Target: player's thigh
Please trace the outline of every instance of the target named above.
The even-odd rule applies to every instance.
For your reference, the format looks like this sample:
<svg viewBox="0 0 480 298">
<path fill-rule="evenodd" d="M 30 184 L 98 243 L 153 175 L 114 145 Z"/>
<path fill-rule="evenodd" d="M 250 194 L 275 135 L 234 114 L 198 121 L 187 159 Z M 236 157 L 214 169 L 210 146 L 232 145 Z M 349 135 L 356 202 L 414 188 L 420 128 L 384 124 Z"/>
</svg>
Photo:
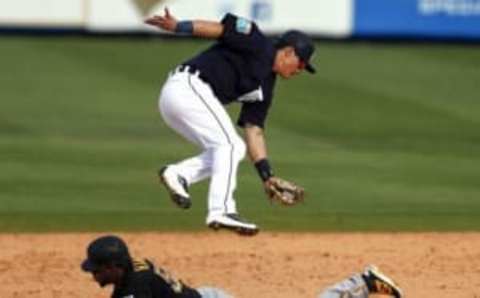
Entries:
<svg viewBox="0 0 480 298">
<path fill-rule="evenodd" d="M 217 147 L 230 144 L 243 145 L 243 142 L 239 136 L 231 119 L 224 107 L 216 97 L 209 86 L 193 75 L 188 75 L 180 78 L 172 82 L 168 82 L 162 91 L 159 105 L 162 116 L 167 124 L 191 141 L 198 143 L 205 148 Z"/>
<path fill-rule="evenodd" d="M 205 122 L 199 124 L 202 129 L 203 129 L 201 133 L 204 139 L 205 145 L 213 146 L 232 145 L 240 150 L 243 144 L 244 146 L 242 138 L 238 134 L 233 122 L 225 108 L 220 101 L 215 95 L 209 85 L 200 80 L 197 76 L 191 76 L 189 82 L 189 86 L 196 95 L 196 99 L 199 111 L 204 117 Z"/>
</svg>

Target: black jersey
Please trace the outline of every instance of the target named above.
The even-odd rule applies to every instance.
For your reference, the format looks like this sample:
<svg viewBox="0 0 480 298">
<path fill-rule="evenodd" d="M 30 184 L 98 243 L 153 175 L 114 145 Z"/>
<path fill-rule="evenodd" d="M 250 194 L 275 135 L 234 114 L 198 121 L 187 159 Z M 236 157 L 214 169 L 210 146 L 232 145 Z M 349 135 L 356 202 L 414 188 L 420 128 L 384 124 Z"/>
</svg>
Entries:
<svg viewBox="0 0 480 298">
<path fill-rule="evenodd" d="M 135 261 L 133 270 L 127 272 L 120 287 L 116 285 L 112 294 L 112 298 L 201 298 L 200 294 L 195 290 L 181 283 L 165 271 L 156 267 L 150 262 L 146 260 L 141 262 Z"/>
<path fill-rule="evenodd" d="M 224 31 L 215 44 L 203 52 L 184 63 L 200 71 L 202 79 L 208 83 L 217 97 L 224 105 L 236 101 L 243 103 L 238 123 L 241 127 L 248 123 L 263 127 L 272 99 L 276 76 L 272 70 L 276 51 L 273 42 L 262 33 L 254 22 L 233 15 L 228 13 L 222 20 Z"/>
</svg>

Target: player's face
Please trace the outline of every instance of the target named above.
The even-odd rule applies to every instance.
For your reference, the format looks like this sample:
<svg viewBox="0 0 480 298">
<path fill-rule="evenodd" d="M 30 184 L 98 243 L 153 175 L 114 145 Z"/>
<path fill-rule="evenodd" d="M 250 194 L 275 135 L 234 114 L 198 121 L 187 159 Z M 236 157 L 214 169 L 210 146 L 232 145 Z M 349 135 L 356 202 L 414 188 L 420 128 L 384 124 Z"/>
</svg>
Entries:
<svg viewBox="0 0 480 298">
<path fill-rule="evenodd" d="M 287 79 L 292 77 L 298 74 L 305 69 L 305 63 L 298 57 L 293 48 L 288 47 L 283 50 L 279 56 L 275 69 L 276 73 L 280 75 L 283 78 Z"/>
<path fill-rule="evenodd" d="M 99 268 L 91 272 L 94 279 L 101 287 L 107 286 L 106 285 L 114 283 L 115 279 L 114 268 L 111 266 L 100 266 Z"/>
</svg>

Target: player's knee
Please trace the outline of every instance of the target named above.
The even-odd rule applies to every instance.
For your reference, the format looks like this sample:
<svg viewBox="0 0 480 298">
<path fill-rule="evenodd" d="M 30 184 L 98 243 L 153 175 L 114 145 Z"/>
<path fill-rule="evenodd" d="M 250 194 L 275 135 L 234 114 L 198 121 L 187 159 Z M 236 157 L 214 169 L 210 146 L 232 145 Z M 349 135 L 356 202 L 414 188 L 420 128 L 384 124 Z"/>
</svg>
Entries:
<svg viewBox="0 0 480 298">
<path fill-rule="evenodd" d="M 243 140 L 239 137 L 234 139 L 230 142 L 221 144 L 215 147 L 215 153 L 218 154 L 227 155 L 231 157 L 235 162 L 239 162 L 240 161 L 245 157 L 246 153 L 246 146 Z"/>
</svg>

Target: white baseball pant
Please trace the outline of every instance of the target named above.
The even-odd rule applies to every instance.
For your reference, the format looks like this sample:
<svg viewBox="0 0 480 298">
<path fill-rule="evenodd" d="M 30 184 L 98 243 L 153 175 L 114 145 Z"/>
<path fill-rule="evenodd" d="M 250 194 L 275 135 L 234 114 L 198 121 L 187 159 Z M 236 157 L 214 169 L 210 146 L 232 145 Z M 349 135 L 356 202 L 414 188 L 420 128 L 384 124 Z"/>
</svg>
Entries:
<svg viewBox="0 0 480 298">
<path fill-rule="evenodd" d="M 318 298 L 368 298 L 369 294 L 367 286 L 360 274 L 355 274 L 349 278 L 341 281 L 333 285 L 325 290 L 319 294 Z"/>
<path fill-rule="evenodd" d="M 199 287 L 201 288 L 197 288 L 197 290 L 203 298 L 235 298 L 229 294 L 218 288 L 208 287 Z"/>
<path fill-rule="evenodd" d="M 163 87 L 159 99 L 159 106 L 160 112 L 166 124 L 189 141 L 199 146 L 203 151 L 198 155 L 171 165 L 172 169 L 185 178 L 190 185 L 206 178 L 211 177 L 208 195 L 208 216 L 230 213 L 237 213 L 236 205 L 233 195 L 236 185 L 236 180 L 238 165 L 246 153 L 246 147 L 244 142 L 237 132 L 226 110 L 214 94 L 210 86 L 199 78 L 198 73 L 192 74 L 185 70 L 181 71 L 177 70 L 172 72 Z"/>
</svg>

